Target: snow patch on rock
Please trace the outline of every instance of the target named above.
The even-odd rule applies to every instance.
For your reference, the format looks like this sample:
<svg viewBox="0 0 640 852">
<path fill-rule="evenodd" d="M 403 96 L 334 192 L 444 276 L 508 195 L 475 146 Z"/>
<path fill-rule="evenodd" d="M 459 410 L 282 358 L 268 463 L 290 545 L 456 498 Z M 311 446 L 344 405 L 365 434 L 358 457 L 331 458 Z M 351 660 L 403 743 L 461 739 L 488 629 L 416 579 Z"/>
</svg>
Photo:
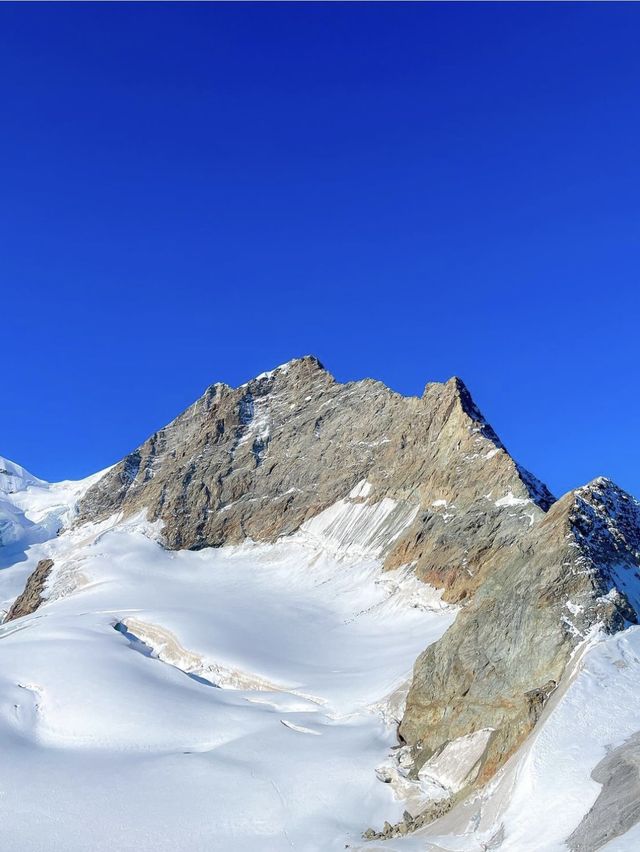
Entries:
<svg viewBox="0 0 640 852">
<path fill-rule="evenodd" d="M 527 498 L 521 498 L 517 497 L 510 491 L 507 495 L 495 501 L 495 506 L 500 508 L 526 505 L 532 501 Z"/>
<path fill-rule="evenodd" d="M 419 504 L 402 503 L 386 497 L 380 501 L 372 504 L 360 502 L 352 502 L 350 498 L 340 500 L 302 525 L 296 536 L 299 541 L 303 541 L 315 547 L 321 547 L 335 556 L 354 558 L 379 558 L 385 548 L 389 546 L 415 518 L 419 510 Z"/>
<path fill-rule="evenodd" d="M 480 761 L 493 732 L 493 728 L 486 728 L 454 740 L 446 744 L 442 750 L 432 757 L 421 767 L 418 776 L 421 781 L 426 781 L 440 786 L 448 793 L 456 793 L 474 780 L 478 773 Z"/>
</svg>

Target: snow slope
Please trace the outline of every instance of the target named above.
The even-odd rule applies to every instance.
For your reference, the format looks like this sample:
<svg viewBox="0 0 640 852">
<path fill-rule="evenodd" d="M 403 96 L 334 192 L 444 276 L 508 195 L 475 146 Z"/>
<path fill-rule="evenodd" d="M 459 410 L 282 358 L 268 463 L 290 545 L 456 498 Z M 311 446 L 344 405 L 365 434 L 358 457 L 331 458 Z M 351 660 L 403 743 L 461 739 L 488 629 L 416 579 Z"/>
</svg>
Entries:
<svg viewBox="0 0 640 852">
<path fill-rule="evenodd" d="M 576 655 L 573 670 L 552 698 L 533 734 L 487 788 L 425 830 L 378 844 L 362 842 L 362 829 L 398 819 L 440 783 L 456 788 L 469 749 L 481 748 L 485 731 L 453 743 L 426 764 L 423 782 L 411 782 L 398 773 L 395 727 L 413 662 L 455 619 L 455 609 L 443 605 L 437 592 L 416 580 L 409 569 L 382 573 L 378 557 L 381 537 L 394 535 L 413 518 L 414 509 L 387 500 L 368 505 L 369 484 L 360 482 L 350 495 L 308 522 L 297 535 L 269 545 L 251 543 L 213 550 L 170 552 L 161 547 L 161 529 L 139 517 L 58 531 L 72 520 L 76 500 L 96 478 L 48 485 L 17 466 L 0 460 L 0 510 L 5 543 L 0 550 L 0 596 L 6 611 L 41 557 L 55 561 L 46 587 L 47 601 L 34 614 L 0 626 L 0 848 L 12 852 L 76 852 L 92 850 L 268 852 L 355 849 L 456 852 L 562 852 L 581 825 L 588 836 L 602 823 L 597 803 L 606 783 L 591 776 L 605 758 L 632 752 L 640 726 L 640 627 L 610 637 L 592 636 Z M 606 852 L 635 852 L 640 846 L 640 827 L 629 822 L 624 803 L 639 772 L 621 774 L 613 788 L 614 816 Z M 591 821 L 582 821 L 595 804 Z"/>
<path fill-rule="evenodd" d="M 25 852 L 92 850 L 208 850 L 329 850 L 361 845 L 361 831 L 384 816 L 399 819 L 405 804 L 374 773 L 396 743 L 394 712 L 418 654 L 453 622 L 455 610 L 442 604 L 437 593 L 415 580 L 408 570 L 383 574 L 373 545 L 367 552 L 365 535 L 354 556 L 336 545 L 336 512 L 329 513 L 330 535 L 323 537 L 322 523 L 274 545 L 253 544 L 194 552 L 168 552 L 160 544 L 161 529 L 139 518 L 86 525 L 44 539 L 55 518 L 69 517 L 86 482 L 55 487 L 33 482 L 8 497 L 40 532 L 22 538 L 21 561 L 0 571 L 0 589 L 7 598 L 21 590 L 26 576 L 45 555 L 55 561 L 46 589 L 48 600 L 32 615 L 0 626 L 0 815 L 3 849 Z"/>
</svg>

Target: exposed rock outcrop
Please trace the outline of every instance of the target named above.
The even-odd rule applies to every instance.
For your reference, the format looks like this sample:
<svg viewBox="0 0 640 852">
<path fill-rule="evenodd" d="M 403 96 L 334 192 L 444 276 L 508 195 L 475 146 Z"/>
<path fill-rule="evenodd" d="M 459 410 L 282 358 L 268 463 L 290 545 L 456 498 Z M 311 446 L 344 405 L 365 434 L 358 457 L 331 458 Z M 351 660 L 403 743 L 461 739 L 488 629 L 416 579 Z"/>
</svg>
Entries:
<svg viewBox="0 0 640 852">
<path fill-rule="evenodd" d="M 387 840 L 393 837 L 402 837 L 439 819 L 451 809 L 453 803 L 451 798 L 434 801 L 427 805 L 419 815 L 415 816 L 405 810 L 403 817 L 398 823 L 392 824 L 386 821 L 381 830 L 377 831 L 370 827 L 363 832 L 363 840 Z"/>
<path fill-rule="evenodd" d="M 560 679 L 569 658 L 578 643 L 596 626 L 610 633 L 637 619 L 625 590 L 637 586 L 640 561 L 640 509 L 637 502 L 608 481 L 601 478 L 555 503 L 541 522 L 522 536 L 515 546 L 495 551 L 484 568 L 484 582 L 441 640 L 426 650 L 416 663 L 406 713 L 400 728 L 401 736 L 415 747 L 416 771 L 443 743 L 484 727 L 495 728 L 478 781 L 487 780 L 521 742 L 535 724 L 546 701 Z"/>
<path fill-rule="evenodd" d="M 24 590 L 15 601 L 11 607 L 4 620 L 6 623 L 15 619 L 35 612 L 43 601 L 43 592 L 47 580 L 54 563 L 52 559 L 42 559 L 38 563 L 35 569 L 29 577 Z"/>
<path fill-rule="evenodd" d="M 592 771 L 591 778 L 604 786 L 594 804 L 576 829 L 567 840 L 567 845 L 571 852 L 595 852 L 603 847 L 614 838 L 625 834 L 640 821 L 640 734 L 635 734 L 626 742 L 611 751 Z"/>
</svg>

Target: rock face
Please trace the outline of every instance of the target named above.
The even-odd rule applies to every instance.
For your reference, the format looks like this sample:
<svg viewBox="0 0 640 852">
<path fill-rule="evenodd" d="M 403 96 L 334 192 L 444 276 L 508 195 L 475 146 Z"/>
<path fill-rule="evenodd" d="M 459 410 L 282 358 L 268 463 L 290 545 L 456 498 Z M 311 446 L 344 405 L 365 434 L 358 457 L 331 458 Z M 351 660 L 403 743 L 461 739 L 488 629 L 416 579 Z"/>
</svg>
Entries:
<svg viewBox="0 0 640 852">
<path fill-rule="evenodd" d="M 410 522 L 380 546 L 386 568 L 411 564 L 420 578 L 444 590 L 444 599 L 463 604 L 455 624 L 417 660 L 400 736 L 411 748 L 415 773 L 452 741 L 481 730 L 494 729 L 471 777 L 478 784 L 488 779 L 531 730 L 577 644 L 597 625 L 611 632 L 636 619 L 634 589 L 640 557 L 640 511 L 636 502 L 607 480 L 597 480 L 556 502 L 546 487 L 516 464 L 476 407 L 463 383 L 457 377 L 443 384 L 428 384 L 422 397 L 404 397 L 373 380 L 339 384 L 314 357 L 305 356 L 235 389 L 223 384 L 212 385 L 196 403 L 125 458 L 87 492 L 79 507 L 79 522 L 144 511 L 163 522 L 167 545 L 172 548 L 200 548 L 251 539 L 269 541 L 298 530 L 302 524 L 350 494 L 353 502 L 372 506 L 390 500 Z"/>
<path fill-rule="evenodd" d="M 44 559 L 39 561 L 35 569 L 29 577 L 25 588 L 21 595 L 17 598 L 5 618 L 5 623 L 36 611 L 42 602 L 43 598 L 43 592 L 46 581 L 54 564 L 51 559 Z"/>
<path fill-rule="evenodd" d="M 406 713 L 400 728 L 401 737 L 416 747 L 416 770 L 444 743 L 485 727 L 495 728 L 485 754 L 478 781 L 487 780 L 521 742 L 538 719 L 543 706 L 560 679 L 572 651 L 596 625 L 607 631 L 619 630 L 628 622 L 636 623 L 636 613 L 630 602 L 640 563 L 640 508 L 635 501 L 607 480 L 599 479 L 556 502 L 541 521 L 535 524 L 512 546 L 493 552 L 484 568 L 484 582 L 440 641 L 426 650 L 416 663 Z"/>
</svg>

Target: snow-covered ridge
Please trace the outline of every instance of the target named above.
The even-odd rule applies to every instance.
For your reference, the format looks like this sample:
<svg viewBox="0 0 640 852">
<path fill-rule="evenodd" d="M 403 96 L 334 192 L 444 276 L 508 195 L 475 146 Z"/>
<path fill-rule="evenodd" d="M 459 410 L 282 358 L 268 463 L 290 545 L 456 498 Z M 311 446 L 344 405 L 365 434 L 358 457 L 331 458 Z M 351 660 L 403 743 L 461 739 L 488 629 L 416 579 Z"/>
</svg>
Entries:
<svg viewBox="0 0 640 852">
<path fill-rule="evenodd" d="M 0 456 L 0 546 L 21 543 L 28 544 L 43 540 L 55 534 L 72 519 L 77 502 L 85 492 L 108 471 L 103 470 L 82 480 L 51 483 L 34 476 L 21 466 Z"/>
</svg>

